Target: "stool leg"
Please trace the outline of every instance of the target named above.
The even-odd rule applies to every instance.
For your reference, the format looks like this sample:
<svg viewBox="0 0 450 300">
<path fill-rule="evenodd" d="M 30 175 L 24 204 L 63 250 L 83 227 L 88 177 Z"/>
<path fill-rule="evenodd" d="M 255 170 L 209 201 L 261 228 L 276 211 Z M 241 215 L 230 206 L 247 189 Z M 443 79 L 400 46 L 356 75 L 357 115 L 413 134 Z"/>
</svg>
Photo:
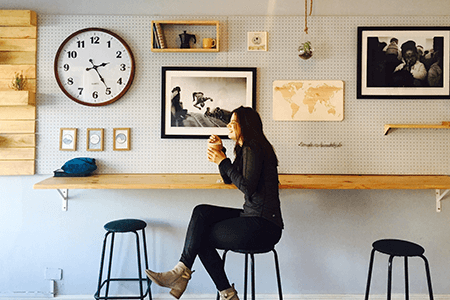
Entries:
<svg viewBox="0 0 450 300">
<path fill-rule="evenodd" d="M 392 254 L 389 258 L 388 269 L 388 287 L 387 296 L 387 300 L 391 300 L 391 296 L 392 282 L 392 265 L 394 256 Z"/>
<path fill-rule="evenodd" d="M 405 299 L 408 300 L 409 300 L 409 288 L 408 271 L 408 258 L 406 255 L 404 258 L 405 267 L 404 265 L 405 279 Z"/>
<path fill-rule="evenodd" d="M 251 269 L 252 287 L 252 300 L 255 300 L 255 271 L 254 254 L 252 253 L 250 253 L 251 261 Z"/>
<path fill-rule="evenodd" d="M 430 300 L 434 300 L 432 288 L 431 277 L 428 260 L 427 260 L 425 256 L 421 255 L 419 256 L 424 260 L 426 272 L 427 280 L 429 295 Z"/>
<path fill-rule="evenodd" d="M 372 249 L 370 259 L 369 265 L 368 276 L 366 287 L 365 300 L 368 300 L 369 298 L 369 294 L 371 281 L 373 265 L 374 259 L 375 249 Z"/>
<path fill-rule="evenodd" d="M 140 254 L 140 248 L 139 237 L 136 231 L 132 232 L 135 234 L 136 240 L 137 255 L 138 273 L 139 286 L 140 292 L 140 296 L 141 300 L 145 299 L 144 298 L 142 280 L 143 282 L 142 274 Z"/>
<path fill-rule="evenodd" d="M 247 298 L 247 294 L 248 276 L 248 253 L 245 253 L 245 261 L 244 278 L 244 300 L 248 299 Z"/>
<path fill-rule="evenodd" d="M 106 285 L 105 298 L 107 298 L 108 297 L 110 280 L 111 280 L 111 274 L 112 262 L 113 250 L 115 234 L 116 233 L 112 232 L 111 239 L 110 254 L 109 261 L 107 278 Z"/>
<path fill-rule="evenodd" d="M 145 268 L 148 269 L 149 269 L 147 251 L 146 242 L 145 229 L 142 229 L 142 236 L 143 242 L 144 256 Z M 152 300 L 151 288 L 150 287 L 151 283 L 150 279 L 146 276 L 147 286 L 147 292 L 145 292 L 149 294 L 149 299 Z"/>
<path fill-rule="evenodd" d="M 280 273 L 278 257 L 277 253 L 275 249 L 272 249 L 272 251 L 274 255 L 275 266 L 276 270 L 277 282 L 278 286 L 279 300 L 283 300 L 282 289 L 281 281 L 281 277 Z"/>
<path fill-rule="evenodd" d="M 99 276 L 98 285 L 98 289 L 95 295 L 97 297 L 95 298 L 100 297 L 100 293 L 102 284 L 102 276 L 104 264 L 104 261 L 106 249 L 107 238 L 110 233 L 111 232 L 107 232 L 105 235 L 103 243 L 101 258 L 100 265 Z"/>
</svg>

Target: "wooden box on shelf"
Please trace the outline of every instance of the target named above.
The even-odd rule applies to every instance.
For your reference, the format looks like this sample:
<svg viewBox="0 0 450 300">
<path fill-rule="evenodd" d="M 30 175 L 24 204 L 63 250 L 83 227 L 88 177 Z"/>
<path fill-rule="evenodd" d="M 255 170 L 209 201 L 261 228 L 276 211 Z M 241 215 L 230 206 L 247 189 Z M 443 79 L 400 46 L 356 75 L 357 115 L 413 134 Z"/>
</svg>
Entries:
<svg viewBox="0 0 450 300">
<path fill-rule="evenodd" d="M 219 52 L 219 39 L 219 21 L 209 21 L 199 20 L 195 21 L 177 20 L 158 20 L 151 22 L 152 33 L 151 36 L 151 52 L 177 52 L 179 53 L 184 52 Z M 190 48 L 180 48 L 179 44 L 176 48 L 173 43 L 167 43 L 167 30 L 170 30 L 170 28 L 174 28 L 176 26 L 183 26 L 187 28 L 190 26 L 205 26 L 214 27 L 215 30 L 211 30 L 211 36 L 206 37 L 215 39 L 215 46 L 212 48 L 203 48 L 201 38 L 197 37 L 196 47 Z M 161 46 L 156 47 L 157 43 Z M 193 31 L 192 34 L 196 34 Z M 180 34 L 183 32 L 181 30 Z"/>
</svg>

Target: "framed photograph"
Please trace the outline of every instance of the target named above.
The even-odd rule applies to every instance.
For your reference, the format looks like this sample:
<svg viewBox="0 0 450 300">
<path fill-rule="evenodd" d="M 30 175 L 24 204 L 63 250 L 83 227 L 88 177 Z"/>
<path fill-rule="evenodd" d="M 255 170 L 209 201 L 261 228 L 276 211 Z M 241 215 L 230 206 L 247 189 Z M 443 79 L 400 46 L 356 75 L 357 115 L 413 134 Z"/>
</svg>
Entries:
<svg viewBox="0 0 450 300">
<path fill-rule="evenodd" d="M 403 99 L 429 99 L 450 98 L 450 67 L 449 62 L 450 46 L 450 27 L 358 27 L 357 84 L 357 98 L 364 99 L 390 98 Z"/>
<path fill-rule="evenodd" d="M 254 108 L 256 96 L 256 68 L 206 67 L 162 67 L 162 105 L 161 138 L 202 138 L 207 139 L 212 133 L 226 139 L 228 132 L 227 126 L 233 110 L 241 105 Z"/>
<path fill-rule="evenodd" d="M 88 128 L 87 131 L 87 151 L 103 151 L 104 149 L 104 129 L 102 128 Z"/>
<path fill-rule="evenodd" d="M 267 51 L 267 42 L 268 44 L 267 36 L 267 32 L 248 32 L 247 35 L 247 51 Z"/>
<path fill-rule="evenodd" d="M 126 150 L 130 150 L 130 128 L 114 128 L 113 131 L 113 138 L 114 136 L 113 143 L 113 149 L 116 151 Z"/>
<path fill-rule="evenodd" d="M 60 145 L 59 149 L 62 151 L 76 151 L 77 141 L 77 128 L 60 128 Z"/>
</svg>

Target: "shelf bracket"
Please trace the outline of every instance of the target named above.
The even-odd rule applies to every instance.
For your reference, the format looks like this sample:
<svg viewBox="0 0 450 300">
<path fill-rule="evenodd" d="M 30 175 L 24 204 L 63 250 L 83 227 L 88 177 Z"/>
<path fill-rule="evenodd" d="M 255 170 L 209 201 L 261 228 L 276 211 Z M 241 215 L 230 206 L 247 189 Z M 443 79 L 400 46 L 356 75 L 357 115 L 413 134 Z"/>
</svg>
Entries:
<svg viewBox="0 0 450 300">
<path fill-rule="evenodd" d="M 68 209 L 68 202 L 69 194 L 68 196 L 69 190 L 67 189 L 57 189 L 58 192 L 62 198 L 62 209 L 63 211 L 67 211 Z"/>
<path fill-rule="evenodd" d="M 437 189 L 435 190 L 436 200 L 436 210 L 437 212 L 441 212 L 442 208 L 441 202 L 446 195 L 450 192 L 450 189 L 443 190 L 439 189 Z"/>
</svg>

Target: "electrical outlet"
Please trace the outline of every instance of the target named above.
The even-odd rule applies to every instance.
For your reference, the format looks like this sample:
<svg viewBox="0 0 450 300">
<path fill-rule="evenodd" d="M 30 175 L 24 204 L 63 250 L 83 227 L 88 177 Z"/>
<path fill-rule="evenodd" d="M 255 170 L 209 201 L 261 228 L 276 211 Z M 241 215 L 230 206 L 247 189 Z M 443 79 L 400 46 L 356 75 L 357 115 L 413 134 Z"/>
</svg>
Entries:
<svg viewBox="0 0 450 300">
<path fill-rule="evenodd" d="M 62 269 L 56 268 L 46 268 L 45 271 L 45 279 L 48 280 L 61 280 L 62 278 Z"/>
</svg>

